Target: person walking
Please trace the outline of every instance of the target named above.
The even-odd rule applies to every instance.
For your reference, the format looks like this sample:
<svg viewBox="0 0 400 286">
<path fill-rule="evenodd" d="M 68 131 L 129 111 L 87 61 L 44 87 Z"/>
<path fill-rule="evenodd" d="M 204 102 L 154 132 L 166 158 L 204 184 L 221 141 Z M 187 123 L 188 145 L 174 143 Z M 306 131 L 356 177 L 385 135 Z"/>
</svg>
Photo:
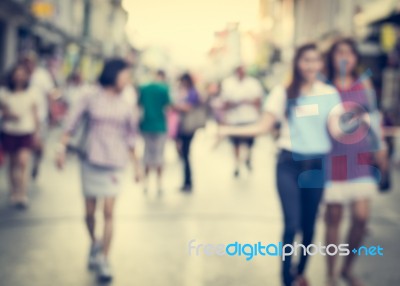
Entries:
<svg viewBox="0 0 400 286">
<path fill-rule="evenodd" d="M 374 152 L 381 148 L 379 145 L 373 146 L 369 136 L 365 136 L 369 132 L 374 132 L 378 141 L 381 136 L 379 113 L 376 107 L 376 99 L 372 85 L 368 79 L 360 77 L 358 73 L 360 56 L 354 41 L 350 39 L 340 39 L 333 44 L 327 55 L 327 79 L 339 90 L 342 102 L 347 113 L 356 119 L 364 115 L 370 118 L 370 124 L 360 124 L 351 134 L 339 139 L 332 137 L 332 149 L 328 157 L 328 180 L 324 200 L 326 204 L 326 243 L 338 245 L 339 241 L 341 223 L 345 207 L 349 206 L 351 211 L 351 224 L 347 237 L 349 249 L 356 249 L 360 246 L 365 235 L 370 211 L 370 204 L 371 200 L 377 192 L 377 184 L 372 169 Z M 340 274 L 351 286 L 360 286 L 365 285 L 351 272 L 357 255 L 351 254 L 345 257 Z M 337 256 L 327 256 L 328 276 L 328 285 L 333 286 L 338 285 L 338 277 L 336 272 Z"/>
<path fill-rule="evenodd" d="M 263 89 L 260 83 L 256 79 L 246 75 L 245 71 L 243 66 L 238 66 L 235 71 L 235 75 L 224 80 L 222 84 L 221 97 L 224 105 L 225 119 L 225 123 L 229 125 L 237 126 L 250 124 L 256 122 L 260 116 L 260 111 L 263 94 Z M 233 145 L 235 162 L 234 177 L 239 177 L 241 164 L 241 155 L 240 151 L 242 146 L 247 146 L 247 151 L 245 163 L 249 171 L 252 167 L 251 153 L 254 142 L 254 136 L 243 137 L 231 136 L 230 139 Z"/>
<path fill-rule="evenodd" d="M 3 151 L 9 155 L 9 174 L 10 196 L 10 201 L 13 206 L 24 209 L 28 206 L 29 166 L 32 153 L 39 131 L 39 123 L 37 106 L 36 101 L 37 95 L 35 89 L 29 87 L 29 73 L 25 66 L 17 65 L 9 74 L 7 80 L 5 89 L 0 92 L 0 111 L 2 115 L 1 135 L 0 135 Z"/>
<path fill-rule="evenodd" d="M 77 72 L 73 72 L 68 76 L 66 84 L 64 88 L 64 101 L 67 106 L 68 109 L 72 109 L 75 103 L 79 100 L 79 96 L 81 95 L 81 91 L 84 84 L 81 75 Z"/>
<path fill-rule="evenodd" d="M 111 280 L 113 276 L 108 257 L 113 236 L 113 218 L 116 199 L 122 188 L 124 170 L 129 157 L 132 159 L 136 173 L 136 180 L 138 180 L 138 169 L 134 146 L 136 128 L 132 109 L 121 96 L 122 92 L 130 81 L 130 72 L 128 66 L 123 60 L 117 58 L 106 61 L 98 81 L 99 85 L 82 95 L 67 119 L 65 132 L 61 139 L 56 161 L 58 168 L 64 167 L 66 156 L 66 147 L 72 136 L 80 124 L 86 124 L 86 155 L 81 161 L 81 171 L 82 189 L 85 200 L 86 224 L 91 241 L 88 264 L 90 268 L 97 269 L 99 280 L 106 282 Z M 103 199 L 104 228 L 102 240 L 98 239 L 95 234 L 95 213 L 97 204 L 100 199 Z"/>
<path fill-rule="evenodd" d="M 44 145 L 47 137 L 49 116 L 49 105 L 50 99 L 56 87 L 53 78 L 48 70 L 38 64 L 37 54 L 31 52 L 22 58 L 22 64 L 25 65 L 30 75 L 30 79 L 29 86 L 37 90 L 37 105 L 40 128 L 40 135 L 34 147 L 33 154 L 33 161 L 31 173 L 33 180 L 38 177 L 40 169 L 40 164 L 42 160 L 44 149 Z"/>
<path fill-rule="evenodd" d="M 179 112 L 180 120 L 178 128 L 177 141 L 179 153 L 183 161 L 184 177 L 183 184 L 180 190 L 190 192 L 193 186 L 192 175 L 192 170 L 190 160 L 190 152 L 191 146 L 196 130 L 195 128 L 185 128 L 186 123 L 191 120 L 188 116 L 196 110 L 201 104 L 200 96 L 195 86 L 192 76 L 188 73 L 183 73 L 179 79 L 180 89 L 182 93 L 180 98 L 177 102 L 173 104 L 173 108 Z M 203 120 L 200 118 L 193 118 L 196 120 Z M 195 125 L 200 122 L 196 122 Z"/>
<path fill-rule="evenodd" d="M 161 195 L 163 190 L 162 179 L 164 160 L 164 151 L 167 138 L 167 128 L 166 109 L 171 103 L 168 87 L 164 80 L 165 76 L 163 71 L 157 71 L 156 80 L 139 88 L 139 106 L 142 112 L 142 117 L 140 121 L 140 128 L 144 141 L 145 146 L 143 162 L 144 166 L 144 189 L 146 193 L 148 189 L 148 177 L 152 169 L 156 170 L 157 178 L 157 182 L 158 194 Z"/>
<path fill-rule="evenodd" d="M 322 69 L 322 57 L 315 44 L 306 44 L 297 49 L 293 63 L 293 78 L 287 87 L 275 87 L 265 103 L 262 118 L 255 124 L 239 127 L 226 126 L 220 128 L 220 136 L 254 136 L 272 131 L 277 122 L 281 122 L 281 133 L 277 143 L 280 148 L 280 152 L 277 159 L 276 176 L 277 187 L 282 207 L 284 222 L 284 228 L 282 241 L 283 245 L 293 243 L 296 234 L 302 233 L 302 244 L 306 247 L 312 243 L 318 209 L 323 193 L 325 177 L 324 161 L 331 148 L 330 134 L 340 137 L 343 133 L 338 123 L 343 111 L 339 95 L 336 89 L 319 80 L 318 76 Z M 292 256 L 286 257 L 282 264 L 282 279 L 285 286 L 304 286 L 309 285 L 305 275 L 308 258 L 306 254 L 299 258 L 298 267 L 293 267 Z"/>
</svg>

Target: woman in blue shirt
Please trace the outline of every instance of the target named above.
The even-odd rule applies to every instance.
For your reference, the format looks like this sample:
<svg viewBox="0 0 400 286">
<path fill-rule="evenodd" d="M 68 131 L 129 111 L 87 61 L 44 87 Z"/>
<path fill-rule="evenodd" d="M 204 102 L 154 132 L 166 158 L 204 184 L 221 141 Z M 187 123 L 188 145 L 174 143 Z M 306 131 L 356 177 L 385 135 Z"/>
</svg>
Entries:
<svg viewBox="0 0 400 286">
<path fill-rule="evenodd" d="M 324 83 L 317 78 L 322 69 L 322 62 L 321 55 L 315 44 L 308 44 L 299 48 L 296 52 L 293 64 L 293 77 L 291 83 L 286 87 L 276 87 L 271 93 L 264 106 L 264 114 L 258 123 L 243 127 L 222 127 L 220 133 L 224 136 L 232 135 L 237 136 L 253 136 L 271 132 L 277 122 L 281 122 L 281 134 L 277 144 L 281 149 L 277 162 L 277 187 L 282 206 L 284 221 L 283 245 L 288 244 L 293 244 L 295 235 L 301 232 L 303 240 L 302 244 L 306 247 L 312 243 L 316 218 L 324 187 L 324 178 L 323 163 L 325 156 L 331 149 L 330 133 L 338 137 L 342 133 L 338 124 L 338 120 L 343 110 L 340 98 L 336 89 Z M 304 275 L 307 259 L 300 249 L 301 258 L 294 272 L 293 270 L 291 256 L 285 257 L 282 267 L 282 278 L 285 286 L 290 286 L 294 284 L 304 286 L 309 284 Z"/>
</svg>

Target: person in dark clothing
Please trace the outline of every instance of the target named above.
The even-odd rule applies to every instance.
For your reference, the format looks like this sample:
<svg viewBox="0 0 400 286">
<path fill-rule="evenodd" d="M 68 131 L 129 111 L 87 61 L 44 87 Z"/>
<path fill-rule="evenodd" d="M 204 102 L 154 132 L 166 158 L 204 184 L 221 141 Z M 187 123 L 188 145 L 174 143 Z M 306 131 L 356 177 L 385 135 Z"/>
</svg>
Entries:
<svg viewBox="0 0 400 286">
<path fill-rule="evenodd" d="M 180 87 L 182 91 L 181 97 L 178 102 L 174 104 L 174 108 L 180 112 L 181 122 L 179 126 L 177 137 L 177 141 L 179 148 L 180 155 L 183 161 L 184 169 L 184 180 L 183 184 L 181 188 L 182 191 L 192 191 L 192 173 L 190 161 L 190 152 L 191 144 L 195 134 L 195 130 L 184 130 L 183 125 L 185 119 L 185 115 L 193 111 L 193 109 L 201 103 L 199 94 L 196 89 L 192 77 L 189 73 L 184 73 L 179 79 Z"/>
</svg>

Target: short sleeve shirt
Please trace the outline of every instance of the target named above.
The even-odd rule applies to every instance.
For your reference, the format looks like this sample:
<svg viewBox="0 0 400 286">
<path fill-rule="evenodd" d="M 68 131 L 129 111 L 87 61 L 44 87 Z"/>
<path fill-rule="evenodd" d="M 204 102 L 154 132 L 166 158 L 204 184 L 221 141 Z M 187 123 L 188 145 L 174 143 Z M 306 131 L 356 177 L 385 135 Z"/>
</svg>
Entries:
<svg viewBox="0 0 400 286">
<path fill-rule="evenodd" d="M 246 77 L 240 81 L 235 75 L 231 77 L 226 79 L 222 84 L 222 90 L 221 95 L 223 101 L 239 102 L 245 100 L 251 100 L 262 99 L 263 93 L 263 89 L 261 85 L 255 78 L 250 77 Z M 227 123 L 232 125 L 250 123 L 257 121 L 260 115 L 259 110 L 255 106 L 247 104 L 241 104 L 227 111 L 225 115 Z"/>
<path fill-rule="evenodd" d="M 137 103 L 137 94 L 135 88 L 132 86 L 134 85 L 130 85 L 126 87 L 125 88 L 122 93 L 122 98 L 130 105 L 134 107 Z"/>
<path fill-rule="evenodd" d="M 334 113 L 339 113 L 343 111 L 341 100 L 337 90 L 331 86 L 321 82 L 316 82 L 309 94 L 301 94 L 293 103 L 287 100 L 286 88 L 280 86 L 273 89 L 264 104 L 264 111 L 272 113 L 281 124 L 281 133 L 277 143 L 279 148 L 302 154 L 327 154 L 331 149 L 331 140 L 327 125 L 329 116 Z"/>
<path fill-rule="evenodd" d="M 142 109 L 142 117 L 140 123 L 140 128 L 142 132 L 153 133 L 165 133 L 167 130 L 167 123 L 165 109 L 167 106 L 171 104 L 168 87 L 164 84 L 160 83 L 150 83 L 150 84 L 140 87 L 139 92 L 139 105 Z"/>
<path fill-rule="evenodd" d="M 47 96 L 55 87 L 53 79 L 51 75 L 45 68 L 41 67 L 37 67 L 32 74 L 30 82 L 30 86 L 38 91 L 36 95 L 37 97 L 38 112 L 40 120 L 45 121 L 47 117 L 48 113 L 48 100 Z"/>
<path fill-rule="evenodd" d="M 9 110 L 9 112 L 16 116 L 17 116 L 18 120 L 12 121 L 4 121 L 2 125 L 2 130 L 8 133 L 18 135 L 24 135 L 34 133 L 36 127 L 35 124 L 35 119 L 33 111 L 34 106 L 36 106 L 37 94 L 37 90 L 33 88 L 26 89 L 28 90 L 17 92 L 13 92 L 5 90 L 0 93 L 0 104 Z"/>
</svg>

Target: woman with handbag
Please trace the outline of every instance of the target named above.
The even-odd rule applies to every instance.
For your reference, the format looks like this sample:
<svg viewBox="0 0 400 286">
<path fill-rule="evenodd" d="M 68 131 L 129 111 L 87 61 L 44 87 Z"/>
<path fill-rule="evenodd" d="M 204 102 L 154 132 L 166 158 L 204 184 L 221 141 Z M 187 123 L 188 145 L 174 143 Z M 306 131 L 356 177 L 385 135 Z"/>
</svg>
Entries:
<svg viewBox="0 0 400 286">
<path fill-rule="evenodd" d="M 1 146 L 3 150 L 9 157 L 9 165 L 10 199 L 13 206 L 24 209 L 28 206 L 28 192 L 29 172 L 28 168 L 32 155 L 33 150 L 38 141 L 39 125 L 37 106 L 37 102 L 38 92 L 33 88 L 29 88 L 29 73 L 25 66 L 17 65 L 8 76 L 5 89 L 0 92 L 0 113 L 2 114 L 1 137 Z"/>
<path fill-rule="evenodd" d="M 180 116 L 180 121 L 178 129 L 177 139 L 176 139 L 181 157 L 183 161 L 184 169 L 184 181 L 181 190 L 190 192 L 192 189 L 192 173 L 190 161 L 190 148 L 195 133 L 197 129 L 204 125 L 204 117 L 201 108 L 200 109 L 201 102 L 199 94 L 196 89 L 192 77 L 189 73 L 184 73 L 179 79 L 180 87 L 183 94 L 179 101 L 173 105 L 173 108 L 179 112 Z"/>
<path fill-rule="evenodd" d="M 88 266 L 97 269 L 99 280 L 107 282 L 112 279 L 112 272 L 108 260 L 110 246 L 113 235 L 113 218 L 115 201 L 122 188 L 122 176 L 128 160 L 131 156 L 136 172 L 137 168 L 137 162 L 134 150 L 134 139 L 136 129 L 133 110 L 126 102 L 122 96 L 122 92 L 130 81 L 130 72 L 127 63 L 120 59 L 112 59 L 107 61 L 99 78 L 99 86 L 81 97 L 69 115 L 66 125 L 65 132 L 61 140 L 57 157 L 57 164 L 61 169 L 65 163 L 66 147 L 79 124 L 84 124 L 88 127 L 85 132 L 86 136 L 86 149 L 85 156 L 81 158 L 81 171 L 82 189 L 85 200 L 86 216 L 86 223 L 91 241 Z M 102 240 L 97 239 L 95 235 L 95 217 L 96 205 L 101 198 L 104 202 L 104 230 Z"/>
<path fill-rule="evenodd" d="M 347 118 L 357 123 L 348 134 L 340 138 L 332 137 L 332 149 L 327 161 L 328 179 L 326 186 L 324 201 L 327 205 L 326 212 L 326 243 L 339 245 L 339 232 L 345 206 L 350 206 L 351 212 L 351 224 L 348 236 L 349 249 L 359 248 L 365 235 L 369 215 L 370 201 L 377 192 L 377 183 L 374 177 L 372 165 L 374 158 L 381 146 L 380 118 L 376 105 L 372 84 L 357 73 L 360 59 L 355 42 L 350 39 L 340 39 L 333 44 L 327 56 L 327 79 L 339 90 Z M 352 269 L 356 255 L 352 253 L 345 257 L 340 273 L 341 277 L 351 286 L 358 286 L 365 285 L 353 275 Z M 337 256 L 327 256 L 328 270 L 328 286 L 338 285 L 338 277 L 336 271 L 336 264 Z"/>
</svg>

